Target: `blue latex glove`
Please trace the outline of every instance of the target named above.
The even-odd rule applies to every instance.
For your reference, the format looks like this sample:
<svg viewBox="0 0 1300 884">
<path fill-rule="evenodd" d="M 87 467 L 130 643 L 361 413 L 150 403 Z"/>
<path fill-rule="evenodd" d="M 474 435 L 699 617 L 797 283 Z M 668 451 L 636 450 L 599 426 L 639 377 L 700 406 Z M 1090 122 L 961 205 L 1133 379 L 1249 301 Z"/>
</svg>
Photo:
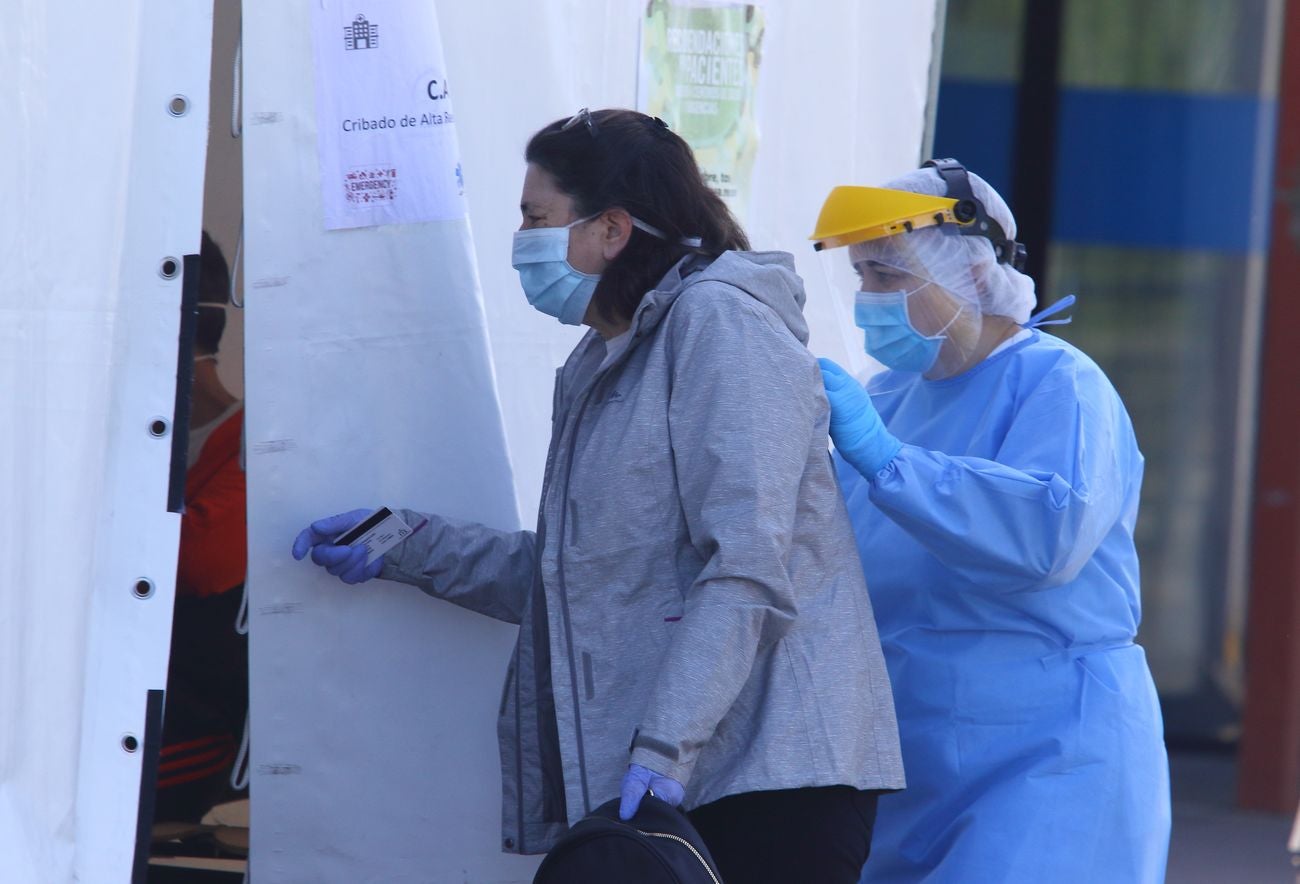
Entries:
<svg viewBox="0 0 1300 884">
<path fill-rule="evenodd" d="M 662 775 L 637 764 L 630 764 L 622 780 L 619 816 L 621 820 L 627 821 L 635 815 L 647 791 L 652 791 L 655 796 L 675 807 L 681 804 L 684 798 L 684 786 L 676 780 Z"/>
<path fill-rule="evenodd" d="M 829 433 L 840 455 L 867 479 L 871 480 L 892 461 L 902 447 L 902 443 L 887 430 L 868 393 L 853 377 L 832 360 L 821 358 L 817 360 L 821 368 L 824 386 L 831 408 Z"/>
<path fill-rule="evenodd" d="M 358 584 L 377 577 L 383 568 L 383 556 L 367 565 L 368 551 L 364 545 L 342 546 L 333 544 L 334 538 L 356 525 L 374 510 L 368 509 L 359 509 L 325 518 L 313 522 L 296 537 L 292 549 L 293 558 L 300 561 L 310 552 L 314 563 L 325 568 L 327 572 L 348 584 Z"/>
</svg>

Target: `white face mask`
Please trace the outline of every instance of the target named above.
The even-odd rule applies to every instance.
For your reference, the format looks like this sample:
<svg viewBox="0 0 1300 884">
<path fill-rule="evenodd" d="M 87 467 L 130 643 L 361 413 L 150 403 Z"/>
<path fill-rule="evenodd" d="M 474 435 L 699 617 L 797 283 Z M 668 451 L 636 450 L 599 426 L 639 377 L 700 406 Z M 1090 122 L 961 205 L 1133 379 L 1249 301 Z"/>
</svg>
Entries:
<svg viewBox="0 0 1300 884">
<path fill-rule="evenodd" d="M 582 324 L 600 275 L 579 272 L 568 262 L 569 230 L 592 220 L 602 213 L 596 213 L 561 227 L 537 228 L 516 231 L 513 236 L 512 265 L 519 273 L 522 287 L 529 302 L 534 308 L 569 325 Z M 630 221 L 634 227 L 660 239 L 668 239 L 664 232 L 633 216 Z M 683 238 L 678 242 L 687 248 L 698 249 L 701 245 L 700 238 Z"/>
<path fill-rule="evenodd" d="M 568 263 L 569 230 L 598 216 L 594 215 L 580 219 L 562 227 L 538 228 L 516 231 L 513 238 L 512 265 L 519 273 L 522 287 L 529 302 L 534 308 L 569 325 L 581 325 L 600 275 L 581 273 Z"/>
<path fill-rule="evenodd" d="M 925 286 L 913 290 L 882 293 L 859 291 L 855 299 L 855 324 L 864 330 L 866 352 L 889 368 L 899 371 L 922 373 L 929 370 L 937 360 L 943 343 L 948 337 L 946 333 L 963 311 L 960 307 L 935 335 L 923 335 L 913 325 L 908 310 L 908 301 Z"/>
</svg>

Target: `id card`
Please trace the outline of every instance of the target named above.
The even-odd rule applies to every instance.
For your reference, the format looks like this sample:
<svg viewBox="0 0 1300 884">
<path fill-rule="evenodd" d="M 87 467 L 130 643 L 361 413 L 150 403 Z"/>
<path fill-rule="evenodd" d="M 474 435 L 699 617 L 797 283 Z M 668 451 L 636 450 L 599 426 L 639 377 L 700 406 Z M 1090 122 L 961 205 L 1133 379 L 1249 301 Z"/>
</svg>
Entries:
<svg viewBox="0 0 1300 884">
<path fill-rule="evenodd" d="M 404 520 L 386 507 L 382 507 L 366 517 L 359 523 L 336 538 L 332 543 L 342 546 L 364 545 L 368 549 L 367 564 L 371 563 L 411 535 L 415 531 Z"/>
</svg>

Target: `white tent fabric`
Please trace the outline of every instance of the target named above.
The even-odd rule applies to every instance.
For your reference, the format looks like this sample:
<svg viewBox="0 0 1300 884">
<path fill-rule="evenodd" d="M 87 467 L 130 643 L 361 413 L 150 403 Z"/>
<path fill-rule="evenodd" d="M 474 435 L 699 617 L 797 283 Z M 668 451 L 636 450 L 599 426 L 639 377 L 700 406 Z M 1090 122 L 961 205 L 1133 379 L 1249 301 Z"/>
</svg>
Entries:
<svg viewBox="0 0 1300 884">
<path fill-rule="evenodd" d="M 0 154 L 6 164 L 6 211 L 0 214 L 0 411 L 7 419 L 0 445 L 0 483 L 6 498 L 0 513 L 0 823 L 0 879 L 9 882 L 120 882 L 132 879 L 147 692 L 164 688 L 180 517 L 167 509 L 182 278 L 160 276 L 162 262 L 198 252 L 207 121 L 211 3 L 138 0 L 66 7 L 37 0 L 8 2 L 0 35 Z M 179 116 L 168 111 L 173 95 L 186 97 Z M 133 591 L 141 577 L 151 581 L 143 599 Z M 157 438 L 149 430 L 156 418 L 165 421 Z"/>
<path fill-rule="evenodd" d="M 508 528 L 532 522 L 545 455 L 552 376 L 579 334 L 527 308 L 509 258 L 527 137 L 544 123 L 582 107 L 634 104 L 641 2 L 510 3 L 438 3 L 473 226 L 449 222 L 326 233 L 321 221 L 307 11 L 287 5 L 246 5 L 244 28 L 247 357 L 253 696 L 253 868 L 259 884 L 296 881 L 528 881 L 534 863 L 499 854 L 499 789 L 494 724 L 501 677 L 515 631 L 382 581 L 352 590 L 286 555 L 292 535 L 311 518 L 352 507 L 409 504 Z M 934 6 L 827 1 L 812 9 L 793 2 L 771 3 L 759 91 L 760 140 L 750 231 L 757 246 L 795 251 L 808 284 L 815 349 L 860 367 L 863 362 L 846 297 L 837 297 L 806 242 L 823 195 L 836 183 L 879 181 L 917 162 L 924 122 Z"/>
</svg>

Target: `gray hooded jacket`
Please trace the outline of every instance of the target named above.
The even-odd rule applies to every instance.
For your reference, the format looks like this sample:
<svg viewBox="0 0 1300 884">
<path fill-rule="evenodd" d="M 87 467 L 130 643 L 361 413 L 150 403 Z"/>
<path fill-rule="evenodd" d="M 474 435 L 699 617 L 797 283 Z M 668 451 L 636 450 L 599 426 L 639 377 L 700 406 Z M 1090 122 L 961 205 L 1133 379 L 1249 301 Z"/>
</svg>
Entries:
<svg viewBox="0 0 1300 884">
<path fill-rule="evenodd" d="M 504 801 L 504 850 L 543 853 L 566 828 L 616 794 L 629 761 L 685 783 L 687 809 L 747 791 L 838 785 L 890 790 L 904 785 L 891 691 L 851 529 L 827 449 L 828 408 L 817 365 L 807 349 L 802 286 L 786 253 L 727 253 L 711 262 L 688 256 L 638 306 L 625 348 L 611 356 L 594 331 L 582 340 L 557 375 L 551 440 L 536 532 L 504 532 L 438 517 L 387 556 L 381 575 L 522 628 L 503 691 L 499 722 Z M 425 516 L 407 511 L 411 525 Z"/>
</svg>

